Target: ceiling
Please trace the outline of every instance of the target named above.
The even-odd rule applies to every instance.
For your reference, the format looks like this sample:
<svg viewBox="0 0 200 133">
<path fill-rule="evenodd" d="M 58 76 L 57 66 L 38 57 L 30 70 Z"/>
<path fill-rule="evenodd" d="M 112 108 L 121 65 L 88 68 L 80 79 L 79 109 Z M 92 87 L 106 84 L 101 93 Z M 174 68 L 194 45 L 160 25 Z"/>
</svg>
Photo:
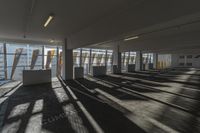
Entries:
<svg viewBox="0 0 200 133">
<path fill-rule="evenodd" d="M 166 0 L 168 1 L 161 0 L 16 0 L 0 0 L 0 41 L 4 41 L 32 43 L 36 44 L 41 43 L 50 43 L 50 39 L 55 41 L 51 44 L 63 44 L 65 39 L 67 39 L 68 48 L 89 47 L 102 48 L 106 48 L 110 49 L 120 44 L 120 50 L 123 51 L 133 50 L 154 51 L 170 51 L 178 49 L 200 49 L 200 39 L 198 36 L 200 33 L 200 7 L 199 9 L 200 1 L 198 0 Z M 55 17 L 46 29 L 43 26 L 50 13 L 54 13 Z M 123 41 L 125 37 L 140 35 L 138 39 L 129 41 Z"/>
<path fill-rule="evenodd" d="M 89 26 L 106 16 L 116 11 L 126 7 L 130 0 L 13 0 L 0 0 L 0 18 L 1 16 L 0 25 L 0 36 L 1 40 L 25 40 L 25 41 L 29 40 L 36 41 L 48 41 L 51 39 L 62 41 L 70 35 L 79 31 L 84 28 Z M 46 29 L 43 25 L 47 19 L 50 13 L 55 13 L 55 18 Z M 24 39 L 24 33 L 27 36 Z"/>
</svg>

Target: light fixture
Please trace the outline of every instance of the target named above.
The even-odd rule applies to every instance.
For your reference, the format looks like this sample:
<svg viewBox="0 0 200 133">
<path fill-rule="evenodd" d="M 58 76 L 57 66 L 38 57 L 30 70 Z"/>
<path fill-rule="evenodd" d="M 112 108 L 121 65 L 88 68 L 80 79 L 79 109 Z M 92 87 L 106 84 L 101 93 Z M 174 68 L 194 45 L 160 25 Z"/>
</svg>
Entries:
<svg viewBox="0 0 200 133">
<path fill-rule="evenodd" d="M 54 17 L 54 14 L 50 14 L 46 22 L 45 21 L 44 27 L 47 27 L 48 25 Z"/>
<path fill-rule="evenodd" d="M 140 37 L 138 36 L 133 36 L 135 37 L 130 37 L 123 40 L 126 41 L 137 39 Z"/>
<path fill-rule="evenodd" d="M 48 42 L 53 43 L 56 41 L 53 39 L 52 39 Z"/>
</svg>

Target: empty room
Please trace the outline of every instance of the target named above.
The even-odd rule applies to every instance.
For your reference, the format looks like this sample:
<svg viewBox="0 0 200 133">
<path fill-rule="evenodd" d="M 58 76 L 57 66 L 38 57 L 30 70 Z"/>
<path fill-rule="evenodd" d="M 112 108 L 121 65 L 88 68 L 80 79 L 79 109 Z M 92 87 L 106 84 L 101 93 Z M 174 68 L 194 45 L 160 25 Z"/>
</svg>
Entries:
<svg viewBox="0 0 200 133">
<path fill-rule="evenodd" d="M 0 0 L 0 133 L 200 133 L 200 0 Z"/>
</svg>

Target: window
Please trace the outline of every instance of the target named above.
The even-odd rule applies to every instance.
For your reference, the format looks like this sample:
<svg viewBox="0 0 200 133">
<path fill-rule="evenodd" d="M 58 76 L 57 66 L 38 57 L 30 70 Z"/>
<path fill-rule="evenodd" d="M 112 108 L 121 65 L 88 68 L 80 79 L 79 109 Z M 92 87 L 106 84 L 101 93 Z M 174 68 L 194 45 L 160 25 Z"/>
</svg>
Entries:
<svg viewBox="0 0 200 133">
<path fill-rule="evenodd" d="M 130 52 L 123 52 L 121 58 L 121 59 L 122 70 L 127 70 L 127 69 L 129 62 L 130 58 L 129 60 L 130 54 Z"/>
<path fill-rule="evenodd" d="M 111 50 L 107 50 L 107 72 L 111 72 L 112 68 L 113 56 L 113 51 Z"/>
<path fill-rule="evenodd" d="M 90 65 L 89 67 L 90 57 L 90 49 L 86 48 L 82 49 L 82 67 L 84 67 L 84 74 L 88 74 L 89 73 Z"/>
<path fill-rule="evenodd" d="M 79 67 L 80 65 L 80 49 L 76 49 L 74 50 L 73 51 L 73 63 L 74 67 Z"/>
<path fill-rule="evenodd" d="M 23 70 L 36 70 L 45 68 L 47 69 L 51 69 L 52 74 L 52 77 L 55 77 L 58 73 L 57 62 L 58 64 L 57 57 L 57 46 L 40 45 L 34 44 L 35 45 L 26 44 L 22 44 L 14 43 L 16 44 L 6 43 L 4 44 L 0 43 L 0 79 L 3 80 L 11 79 L 12 80 L 22 80 L 22 74 Z M 6 53 L 4 55 L 4 51 L 5 49 Z M 4 65 L 6 61 L 6 66 L 4 66 Z"/>
<path fill-rule="evenodd" d="M 153 54 L 151 53 L 144 53 L 143 56 L 143 64 L 146 64 L 153 63 Z"/>
<path fill-rule="evenodd" d="M 171 57 L 172 59 L 171 54 L 158 54 L 158 68 L 161 69 L 169 68 L 171 65 Z M 160 63 L 159 64 L 159 62 L 160 62 Z"/>
<path fill-rule="evenodd" d="M 192 66 L 192 63 L 187 63 L 187 66 Z"/>
<path fill-rule="evenodd" d="M 187 58 L 192 58 L 192 55 L 187 55 Z"/>
<path fill-rule="evenodd" d="M 113 51 L 112 50 L 98 49 L 83 48 L 81 49 L 77 49 L 73 50 L 73 63 L 74 67 L 79 67 L 80 65 L 80 61 L 82 65 L 83 68 L 84 66 L 84 74 L 86 74 L 90 73 L 91 67 L 94 66 L 103 66 L 107 65 L 107 71 L 110 72 L 112 68 Z"/>
<path fill-rule="evenodd" d="M 4 54 L 3 45 L 4 44 L 0 43 L 0 81 L 5 79 L 4 66 Z"/>
<path fill-rule="evenodd" d="M 179 66 L 184 66 L 184 63 L 179 63 Z"/>
<path fill-rule="evenodd" d="M 136 52 L 130 52 L 129 64 L 135 64 L 136 54 Z"/>
</svg>

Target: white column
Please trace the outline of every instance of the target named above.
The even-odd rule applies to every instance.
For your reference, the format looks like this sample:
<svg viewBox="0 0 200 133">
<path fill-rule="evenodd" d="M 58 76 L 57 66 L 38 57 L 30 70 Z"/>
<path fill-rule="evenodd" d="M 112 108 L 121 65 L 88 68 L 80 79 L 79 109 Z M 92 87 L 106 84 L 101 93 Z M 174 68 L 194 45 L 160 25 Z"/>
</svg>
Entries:
<svg viewBox="0 0 200 133">
<path fill-rule="evenodd" d="M 141 71 L 142 69 L 142 52 L 141 51 L 137 51 L 136 54 L 136 69 L 135 67 L 136 71 Z"/>
<path fill-rule="evenodd" d="M 158 58 L 158 54 L 157 53 L 153 53 L 153 68 L 156 69 L 157 69 Z"/>
<path fill-rule="evenodd" d="M 63 67 L 62 78 L 65 80 L 73 79 L 73 49 L 67 49 L 67 39 L 65 39 L 65 43 L 62 47 L 63 59 Z"/>
</svg>

